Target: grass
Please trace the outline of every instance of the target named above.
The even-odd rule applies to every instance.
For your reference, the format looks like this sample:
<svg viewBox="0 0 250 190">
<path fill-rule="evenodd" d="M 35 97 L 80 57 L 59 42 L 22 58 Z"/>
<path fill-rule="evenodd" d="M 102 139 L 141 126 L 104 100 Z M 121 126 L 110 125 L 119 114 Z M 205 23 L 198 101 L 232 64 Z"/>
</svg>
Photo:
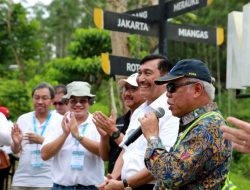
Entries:
<svg viewBox="0 0 250 190">
<path fill-rule="evenodd" d="M 243 176 L 238 174 L 236 174 L 232 172 L 230 172 L 230 177 L 232 182 L 237 186 L 237 190 L 250 190 L 250 180 Z"/>
</svg>

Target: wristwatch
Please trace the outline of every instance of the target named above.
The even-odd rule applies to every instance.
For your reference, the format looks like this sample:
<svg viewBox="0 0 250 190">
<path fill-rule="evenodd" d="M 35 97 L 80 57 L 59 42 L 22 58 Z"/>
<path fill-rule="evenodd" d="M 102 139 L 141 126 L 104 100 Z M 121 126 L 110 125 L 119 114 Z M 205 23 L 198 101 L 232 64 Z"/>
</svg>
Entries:
<svg viewBox="0 0 250 190">
<path fill-rule="evenodd" d="M 132 189 L 129 185 L 126 179 L 122 179 L 124 180 L 122 181 L 124 186 L 124 190 L 132 190 Z"/>
<path fill-rule="evenodd" d="M 115 140 L 115 139 L 119 138 L 120 134 L 120 131 L 118 130 L 112 133 L 114 134 L 111 135 L 111 139 Z"/>
<path fill-rule="evenodd" d="M 81 143 L 81 142 L 83 138 L 83 136 L 82 136 L 78 133 L 75 138 Z"/>
</svg>

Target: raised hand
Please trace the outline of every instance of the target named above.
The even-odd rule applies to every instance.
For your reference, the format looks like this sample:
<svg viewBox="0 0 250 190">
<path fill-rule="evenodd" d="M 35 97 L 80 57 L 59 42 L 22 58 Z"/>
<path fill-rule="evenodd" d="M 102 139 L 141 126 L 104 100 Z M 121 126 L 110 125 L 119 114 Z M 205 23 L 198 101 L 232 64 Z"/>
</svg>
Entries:
<svg viewBox="0 0 250 190">
<path fill-rule="evenodd" d="M 155 113 L 151 112 L 144 114 L 144 117 L 138 119 L 141 124 L 141 128 L 144 135 L 147 140 L 151 137 L 154 136 L 158 136 L 159 134 L 159 121 L 156 116 Z"/>
<path fill-rule="evenodd" d="M 70 131 L 73 137 L 78 138 L 79 136 L 78 125 L 77 121 L 73 112 L 70 114 L 70 120 L 68 124 Z"/>
<path fill-rule="evenodd" d="M 70 119 L 69 114 L 71 113 L 66 112 L 68 113 L 65 113 L 61 124 L 64 134 L 68 135 L 70 132 L 70 123 L 69 125 L 70 121 L 69 122 Z"/>
<path fill-rule="evenodd" d="M 101 112 L 99 111 L 98 111 L 93 114 L 93 121 L 97 127 L 98 130 L 98 128 L 102 130 L 100 134 L 101 136 L 102 134 L 104 135 L 103 131 L 104 131 L 110 136 L 112 135 L 114 131 L 117 131 L 116 124 L 116 118 L 114 112 L 111 112 L 111 113 L 110 117 L 108 117 Z"/>
<path fill-rule="evenodd" d="M 17 124 L 14 124 L 11 131 L 11 136 L 14 144 L 19 146 L 19 144 L 20 146 L 23 138 L 23 134 L 21 130 L 18 126 Z"/>
<path fill-rule="evenodd" d="M 226 126 L 221 126 L 221 128 L 220 128 L 223 132 L 223 137 L 233 142 L 233 148 L 239 151 L 240 152 L 250 154 L 250 123 L 249 123 L 233 117 L 228 117 L 226 121 L 238 127 L 238 130 L 237 128 L 233 128 Z"/>
<path fill-rule="evenodd" d="M 44 137 L 41 136 L 35 133 L 29 132 L 30 133 L 26 133 L 24 136 L 24 140 L 30 141 L 29 142 L 30 144 L 34 144 L 32 143 L 38 144 L 42 144 L 44 140 Z"/>
<path fill-rule="evenodd" d="M 19 153 L 19 152 L 22 148 L 21 143 L 23 139 L 23 134 L 21 130 L 18 126 L 17 124 L 14 124 L 11 130 L 11 135 L 13 143 L 11 144 L 11 148 L 14 154 L 15 153 Z"/>
</svg>

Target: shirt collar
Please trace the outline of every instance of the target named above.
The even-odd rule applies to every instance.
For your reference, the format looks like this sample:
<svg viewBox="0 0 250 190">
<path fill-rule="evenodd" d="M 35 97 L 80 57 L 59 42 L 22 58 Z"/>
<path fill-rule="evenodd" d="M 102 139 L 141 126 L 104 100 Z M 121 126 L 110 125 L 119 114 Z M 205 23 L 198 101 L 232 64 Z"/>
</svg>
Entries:
<svg viewBox="0 0 250 190">
<path fill-rule="evenodd" d="M 217 108 L 218 110 L 218 107 L 216 103 L 214 102 L 210 103 L 209 103 L 203 106 L 196 109 L 191 112 L 180 118 L 180 126 L 185 126 L 192 122 L 193 121 L 198 118 L 205 113 L 216 110 Z"/>
<path fill-rule="evenodd" d="M 167 100 L 165 99 L 167 99 L 166 92 L 163 93 L 155 100 L 149 105 L 151 108 L 156 109 L 159 107 L 161 107 L 164 105 L 162 104 L 167 104 Z"/>
</svg>

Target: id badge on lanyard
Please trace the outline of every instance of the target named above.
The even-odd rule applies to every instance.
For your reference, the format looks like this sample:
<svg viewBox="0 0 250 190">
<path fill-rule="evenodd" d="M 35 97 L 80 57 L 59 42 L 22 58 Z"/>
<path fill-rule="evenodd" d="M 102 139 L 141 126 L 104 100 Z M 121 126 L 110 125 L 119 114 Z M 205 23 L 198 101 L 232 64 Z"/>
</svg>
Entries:
<svg viewBox="0 0 250 190">
<path fill-rule="evenodd" d="M 30 144 L 31 156 L 31 166 L 35 168 L 39 168 L 43 166 L 44 162 L 41 157 L 41 155 L 40 146 L 37 144 Z"/>
<path fill-rule="evenodd" d="M 72 151 L 71 162 L 71 168 L 73 169 L 82 170 L 84 165 L 84 151 L 74 150 Z"/>
<path fill-rule="evenodd" d="M 40 149 L 41 145 L 39 144 L 30 144 L 31 158 L 31 166 L 35 168 L 39 168 L 43 166 L 44 162 L 41 157 L 41 151 Z M 44 125 L 43 126 L 42 130 L 40 134 L 38 132 L 36 119 L 35 114 L 34 112 L 33 119 L 33 123 L 34 131 L 35 133 L 41 135 L 39 136 L 43 136 L 44 133 L 46 129 L 51 116 L 51 113 L 49 113 L 48 117 L 47 117 Z"/>
<path fill-rule="evenodd" d="M 75 139 L 74 146 L 74 147 L 72 151 L 71 160 L 71 168 L 74 169 L 78 170 L 82 170 L 84 165 L 84 159 L 85 155 L 84 151 L 79 149 L 79 145 L 80 143 L 75 138 L 74 141 Z M 82 128 L 82 132 L 81 134 L 82 136 L 85 132 L 86 128 L 88 124 L 88 123 L 85 124 L 79 127 Z"/>
</svg>

